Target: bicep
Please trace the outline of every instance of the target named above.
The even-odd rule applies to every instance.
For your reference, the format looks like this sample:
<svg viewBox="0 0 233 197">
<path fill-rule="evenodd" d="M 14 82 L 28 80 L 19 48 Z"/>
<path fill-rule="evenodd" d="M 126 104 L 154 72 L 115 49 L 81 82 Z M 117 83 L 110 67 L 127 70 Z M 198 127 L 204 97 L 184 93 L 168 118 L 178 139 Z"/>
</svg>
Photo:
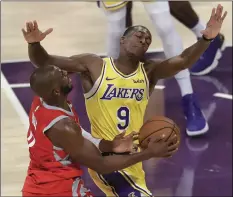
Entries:
<svg viewBox="0 0 233 197">
<path fill-rule="evenodd" d="M 184 62 L 185 62 L 183 57 L 181 56 L 175 56 L 175 57 L 162 61 L 158 64 L 155 65 L 153 69 L 152 76 L 158 79 L 161 79 L 171 77 L 178 73 L 180 71 L 184 69 L 185 69 L 185 67 Z"/>
<path fill-rule="evenodd" d="M 66 119 L 62 119 L 56 123 L 45 133 L 46 135 L 52 143 L 54 145 L 61 148 L 68 154 L 72 155 L 75 153 L 76 149 L 79 149 L 83 144 L 83 138 L 81 133 L 81 129 L 74 121 L 69 118 L 64 118 Z"/>
<path fill-rule="evenodd" d="M 102 161 L 102 157 L 99 150 L 96 147 L 96 146 L 82 136 L 82 132 L 80 126 L 76 124 L 77 123 L 72 120 L 68 118 L 66 119 L 60 120 L 59 122 L 54 125 L 51 129 L 47 131 L 47 135 L 50 140 L 54 145 L 59 147 L 63 149 L 74 161 L 87 166 L 91 168 L 96 168 L 96 163 L 100 163 Z"/>
</svg>

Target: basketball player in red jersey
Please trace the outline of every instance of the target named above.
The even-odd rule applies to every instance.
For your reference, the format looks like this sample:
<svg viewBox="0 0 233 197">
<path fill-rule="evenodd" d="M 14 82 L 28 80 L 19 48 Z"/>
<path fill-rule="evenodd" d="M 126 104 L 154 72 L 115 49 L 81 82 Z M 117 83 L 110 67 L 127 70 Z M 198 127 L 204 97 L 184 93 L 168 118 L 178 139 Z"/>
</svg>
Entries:
<svg viewBox="0 0 233 197">
<path fill-rule="evenodd" d="M 176 135 L 167 142 L 163 140 L 156 142 L 150 142 L 148 148 L 142 152 L 129 155 L 118 155 L 102 157 L 96 146 L 89 141 L 83 138 L 81 129 L 77 115 L 71 103 L 67 101 L 67 96 L 72 89 L 72 84 L 67 72 L 60 69 L 54 66 L 46 66 L 35 70 L 30 79 L 30 86 L 37 96 L 34 99 L 31 108 L 29 118 L 28 143 L 30 155 L 30 163 L 27 176 L 22 191 L 24 196 L 70 196 L 89 197 L 93 196 L 89 190 L 85 188 L 81 177 L 83 173 L 79 165 L 84 165 L 102 174 L 109 173 L 127 167 L 143 160 L 146 160 L 152 157 L 166 157 L 172 155 L 177 149 L 177 144 L 173 143 L 178 140 Z M 102 140 L 101 151 L 113 151 L 108 141 Z"/>
</svg>

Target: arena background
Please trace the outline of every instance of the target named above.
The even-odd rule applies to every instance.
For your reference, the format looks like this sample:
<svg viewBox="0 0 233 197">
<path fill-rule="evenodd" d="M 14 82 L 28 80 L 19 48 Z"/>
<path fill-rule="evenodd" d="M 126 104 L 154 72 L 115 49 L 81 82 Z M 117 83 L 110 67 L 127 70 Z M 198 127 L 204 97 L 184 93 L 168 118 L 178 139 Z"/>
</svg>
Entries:
<svg viewBox="0 0 233 197">
<path fill-rule="evenodd" d="M 1 64 L 1 119 L 1 192 L 1 196 L 20 196 L 23 182 L 25 177 L 29 159 L 28 154 L 26 135 L 28 122 L 27 115 L 33 96 L 28 83 L 33 67 L 28 61 L 27 46 L 20 31 L 27 20 L 37 20 L 41 29 L 53 27 L 55 31 L 43 41 L 43 45 L 50 53 L 68 56 L 88 52 L 105 55 L 106 20 L 103 13 L 97 7 L 95 2 L 1 2 Z M 151 160 L 144 163 L 149 187 L 156 196 L 230 196 L 232 192 L 232 100 L 232 2 L 221 2 L 225 9 L 229 13 L 222 28 L 222 32 L 226 39 L 226 47 L 216 70 L 207 76 L 193 77 L 194 88 L 199 98 L 206 117 L 209 121 L 210 129 L 208 134 L 198 139 L 190 139 L 185 136 L 183 115 L 180 106 L 180 94 L 177 84 L 172 78 L 157 86 L 158 93 L 157 98 L 158 103 L 156 107 L 158 113 L 173 119 L 181 126 L 183 134 L 181 147 L 178 153 L 171 159 L 157 161 Z M 153 57 L 163 57 L 161 42 L 156 35 L 148 16 L 140 2 L 135 2 L 133 11 L 134 23 L 146 26 L 151 30 L 154 37 L 149 55 Z M 70 97 L 79 112 L 82 125 L 89 131 L 89 124 L 86 114 L 78 75 L 73 76 L 75 88 Z M 212 8 L 220 2 L 206 2 L 192 3 L 202 20 L 206 22 L 209 18 Z M 185 48 L 197 41 L 193 33 L 175 20 L 176 28 L 182 37 Z M 84 177 L 86 183 L 96 195 L 102 195 L 86 173 Z"/>
</svg>

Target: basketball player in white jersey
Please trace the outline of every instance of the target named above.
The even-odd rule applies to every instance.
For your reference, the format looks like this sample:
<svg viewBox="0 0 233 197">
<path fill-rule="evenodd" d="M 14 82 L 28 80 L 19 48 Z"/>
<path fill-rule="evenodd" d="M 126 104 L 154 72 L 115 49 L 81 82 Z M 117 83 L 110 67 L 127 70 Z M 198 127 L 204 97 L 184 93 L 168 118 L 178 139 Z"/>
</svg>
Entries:
<svg viewBox="0 0 233 197">
<path fill-rule="evenodd" d="M 200 32 L 204 29 L 205 29 L 205 25 L 201 19 L 199 17 L 197 13 L 190 2 L 188 1 L 169 1 L 170 11 L 173 17 L 174 17 L 186 27 L 191 31 L 192 31 L 196 38 L 200 39 L 202 35 Z M 218 65 L 218 61 L 222 56 L 222 52 L 225 48 L 224 43 L 225 39 L 224 34 L 220 33 L 219 34 L 211 43 L 209 47 L 201 57 L 190 69 L 190 73 L 193 75 L 197 75 L 199 76 L 208 74 L 214 70 L 219 64 Z M 129 1 L 126 6 L 126 28 L 127 28 L 133 25 L 133 19 L 132 14 L 133 2 Z M 98 7 L 100 3 L 98 2 Z"/>
<path fill-rule="evenodd" d="M 179 54 L 183 51 L 183 47 L 181 38 L 175 29 L 170 12 L 169 5 L 167 1 L 155 1 L 151 1 L 143 2 L 145 8 L 154 26 L 157 33 L 161 39 L 166 57 L 169 58 L 173 57 Z M 189 70 L 185 69 L 176 74 L 175 77 L 177 81 L 181 91 L 182 99 L 182 104 L 186 121 L 186 131 L 189 136 L 195 136 L 203 134 L 207 132 L 209 128 L 208 124 L 200 108 L 192 87 Z M 120 48 L 120 38 L 125 29 L 126 23 L 126 3 L 128 2 L 123 1 L 111 2 L 105 1 L 101 1 L 100 6 L 104 13 L 107 19 L 107 55 L 110 57 L 117 58 L 119 54 Z"/>
</svg>

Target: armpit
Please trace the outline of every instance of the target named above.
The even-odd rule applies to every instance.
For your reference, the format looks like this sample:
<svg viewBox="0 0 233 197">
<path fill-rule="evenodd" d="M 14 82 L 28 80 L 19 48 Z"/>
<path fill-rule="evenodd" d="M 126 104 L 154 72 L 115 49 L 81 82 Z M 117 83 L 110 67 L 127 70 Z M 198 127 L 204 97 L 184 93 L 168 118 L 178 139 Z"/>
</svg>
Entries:
<svg viewBox="0 0 233 197">
<path fill-rule="evenodd" d="M 155 79 L 154 80 L 153 75 L 154 77 L 153 72 L 157 72 L 154 70 L 156 70 L 156 66 L 162 62 L 164 60 L 158 59 L 154 60 L 146 60 L 144 63 L 144 67 L 147 74 L 147 76 L 150 82 L 150 85 L 155 85 L 156 82 L 157 84 L 157 79 Z"/>
</svg>

